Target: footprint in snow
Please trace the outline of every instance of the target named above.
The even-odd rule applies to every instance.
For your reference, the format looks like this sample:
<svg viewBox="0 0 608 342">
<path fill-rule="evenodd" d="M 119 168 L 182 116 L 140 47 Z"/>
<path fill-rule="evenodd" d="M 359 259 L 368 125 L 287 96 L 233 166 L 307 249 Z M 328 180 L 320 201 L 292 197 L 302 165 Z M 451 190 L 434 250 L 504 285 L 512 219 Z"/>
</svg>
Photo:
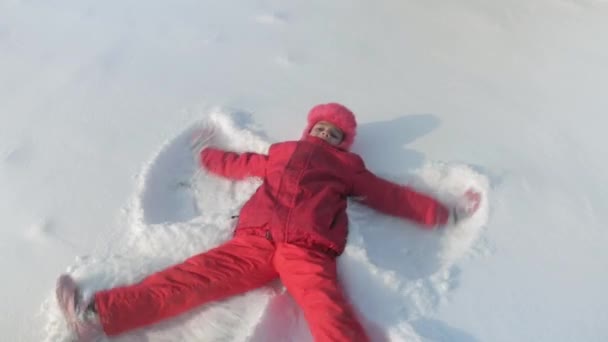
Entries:
<svg viewBox="0 0 608 342">
<path fill-rule="evenodd" d="M 276 12 L 272 13 L 266 13 L 258 15 L 255 17 L 255 21 L 261 24 L 269 25 L 286 24 L 288 21 L 288 17 L 286 13 L 280 12 Z"/>
<path fill-rule="evenodd" d="M 22 141 L 18 143 L 2 152 L 2 158 L 3 164 L 10 165 L 14 166 L 26 163 L 31 159 L 32 153 L 32 149 L 31 144 L 25 141 Z"/>
</svg>

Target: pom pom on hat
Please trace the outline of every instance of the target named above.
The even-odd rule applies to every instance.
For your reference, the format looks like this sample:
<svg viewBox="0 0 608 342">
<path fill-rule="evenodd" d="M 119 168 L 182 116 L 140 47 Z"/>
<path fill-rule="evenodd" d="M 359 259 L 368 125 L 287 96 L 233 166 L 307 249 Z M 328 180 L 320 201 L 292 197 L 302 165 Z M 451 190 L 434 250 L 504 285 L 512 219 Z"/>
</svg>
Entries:
<svg viewBox="0 0 608 342">
<path fill-rule="evenodd" d="M 354 114 L 349 109 L 342 105 L 337 103 L 328 103 L 326 104 L 321 104 L 314 107 L 308 112 L 307 126 L 303 135 L 304 137 L 308 136 L 313 126 L 320 121 L 326 121 L 336 126 L 343 132 L 344 136 L 343 140 L 338 146 L 338 147 L 349 150 L 353 143 L 356 133 L 357 124 Z"/>
</svg>

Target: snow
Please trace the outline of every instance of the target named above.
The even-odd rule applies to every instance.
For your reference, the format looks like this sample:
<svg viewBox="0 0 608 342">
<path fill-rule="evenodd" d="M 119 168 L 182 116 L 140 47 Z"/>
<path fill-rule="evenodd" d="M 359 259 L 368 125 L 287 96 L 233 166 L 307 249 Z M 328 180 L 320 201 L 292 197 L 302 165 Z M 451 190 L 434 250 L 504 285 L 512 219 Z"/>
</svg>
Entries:
<svg viewBox="0 0 608 342">
<path fill-rule="evenodd" d="M 443 197 L 475 184 L 488 196 L 480 214 L 457 229 L 430 233 L 356 205 L 349 208 L 352 223 L 349 245 L 339 264 L 345 287 L 373 336 L 396 341 L 601 341 L 607 338 L 608 232 L 604 213 L 608 211 L 608 190 L 603 176 L 608 173 L 605 112 L 608 107 L 608 49 L 602 38 L 608 34 L 608 2 L 601 0 L 513 0 L 496 3 L 466 0 L 448 2 L 360 1 L 182 1 L 164 4 L 139 1 L 0 1 L 0 156 L 0 267 L 5 271 L 0 319 L 2 341 L 66 341 L 66 331 L 53 298 L 56 276 L 69 270 L 89 291 L 133 281 L 228 238 L 232 214 L 256 185 L 255 181 L 233 184 L 195 172 L 187 147 L 189 135 L 208 119 L 216 123 L 230 148 L 262 151 L 270 142 L 300 138 L 307 109 L 318 103 L 338 100 L 356 112 L 361 128 L 354 149 L 376 173 L 394 180 L 413 183 Z M 127 336 L 123 340 L 166 340 L 305 341 L 311 339 L 300 311 L 278 283 L 198 311 Z"/>
</svg>

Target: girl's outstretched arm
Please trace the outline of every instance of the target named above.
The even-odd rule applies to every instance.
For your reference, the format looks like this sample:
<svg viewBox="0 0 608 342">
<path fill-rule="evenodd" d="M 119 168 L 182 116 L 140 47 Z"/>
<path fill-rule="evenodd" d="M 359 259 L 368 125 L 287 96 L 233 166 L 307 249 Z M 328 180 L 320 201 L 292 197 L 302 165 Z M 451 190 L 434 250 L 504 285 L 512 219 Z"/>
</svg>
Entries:
<svg viewBox="0 0 608 342">
<path fill-rule="evenodd" d="M 408 219 L 428 228 L 444 225 L 448 222 L 450 211 L 446 206 L 430 196 L 415 190 L 408 186 L 397 184 L 377 176 L 367 169 L 361 160 L 360 165 L 355 173 L 352 186 L 352 191 L 351 195 L 360 202 L 370 207 L 387 214 Z"/>
<path fill-rule="evenodd" d="M 266 155 L 250 152 L 239 153 L 226 151 L 215 148 L 208 147 L 203 149 L 200 154 L 200 162 L 202 166 L 212 173 L 231 179 L 237 180 L 241 180 L 248 177 L 257 177 L 264 178 L 266 174 L 266 165 L 268 156 Z"/>
</svg>

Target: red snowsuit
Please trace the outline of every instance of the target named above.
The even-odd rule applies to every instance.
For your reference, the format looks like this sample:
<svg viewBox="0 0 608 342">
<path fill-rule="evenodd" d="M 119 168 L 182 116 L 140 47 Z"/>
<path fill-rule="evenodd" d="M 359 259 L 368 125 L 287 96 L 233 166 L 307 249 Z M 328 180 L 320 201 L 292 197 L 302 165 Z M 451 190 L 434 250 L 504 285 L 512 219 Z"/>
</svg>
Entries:
<svg viewBox="0 0 608 342">
<path fill-rule="evenodd" d="M 99 292 L 94 299 L 105 333 L 111 336 L 174 316 L 208 302 L 221 299 L 259 287 L 278 277 L 303 311 L 315 341 L 367 341 L 368 337 L 359 323 L 338 282 L 335 257 L 343 252 L 347 236 L 346 198 L 354 197 L 363 203 L 385 213 L 410 219 L 426 227 L 444 224 L 448 217 L 448 209 L 430 197 L 403 186 L 381 179 L 367 170 L 359 156 L 331 145 L 316 137 L 308 136 L 299 141 L 279 143 L 272 145 L 267 155 L 252 153 L 237 153 L 208 148 L 201 152 L 202 165 L 211 172 L 232 179 L 241 179 L 251 176 L 263 178 L 263 183 L 241 210 L 234 238 L 221 246 L 190 258 L 184 262 L 150 276 L 138 284 Z"/>
</svg>

